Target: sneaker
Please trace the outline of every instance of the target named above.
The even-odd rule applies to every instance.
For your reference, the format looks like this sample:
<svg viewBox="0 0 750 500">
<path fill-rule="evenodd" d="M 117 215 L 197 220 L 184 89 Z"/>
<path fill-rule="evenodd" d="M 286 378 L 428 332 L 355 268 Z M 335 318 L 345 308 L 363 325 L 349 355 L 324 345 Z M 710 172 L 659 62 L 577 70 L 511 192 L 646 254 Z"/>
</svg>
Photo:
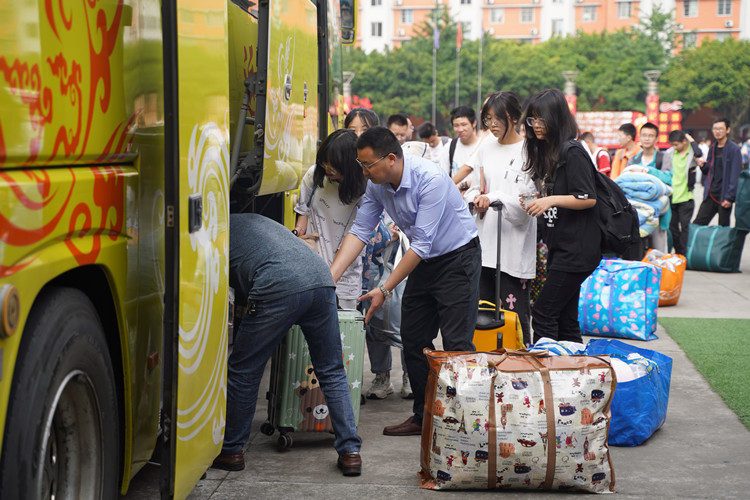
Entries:
<svg viewBox="0 0 750 500">
<path fill-rule="evenodd" d="M 369 399 L 385 399 L 390 394 L 394 393 L 393 387 L 390 381 L 390 372 L 376 374 L 371 387 L 367 390 L 366 394 Z"/>
<path fill-rule="evenodd" d="M 403 383 L 401 391 L 401 397 L 405 399 L 414 399 L 414 395 L 410 383 L 409 378 L 407 373 L 404 373 L 402 379 Z"/>
</svg>

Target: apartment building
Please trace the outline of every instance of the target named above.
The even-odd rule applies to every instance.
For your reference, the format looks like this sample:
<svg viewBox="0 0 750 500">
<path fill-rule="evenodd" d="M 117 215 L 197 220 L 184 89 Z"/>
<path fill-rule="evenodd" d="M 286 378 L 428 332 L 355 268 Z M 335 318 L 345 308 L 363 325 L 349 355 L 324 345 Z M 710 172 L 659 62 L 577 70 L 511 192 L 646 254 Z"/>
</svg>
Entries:
<svg viewBox="0 0 750 500">
<path fill-rule="evenodd" d="M 616 30 L 639 24 L 639 17 L 648 17 L 655 3 L 661 5 L 662 10 L 674 12 L 675 19 L 687 45 L 698 44 L 703 38 L 722 39 L 729 37 L 750 39 L 750 0 L 439 0 L 435 2 L 428 0 L 359 0 L 358 34 L 356 44 L 367 52 L 397 47 L 412 36 L 416 27 L 432 16 L 438 2 L 448 7 L 454 20 L 461 21 L 464 39 L 479 39 L 483 30 L 486 37 L 521 40 L 530 43 L 539 43 L 552 37 L 574 34 L 579 30 L 587 33 Z"/>
</svg>

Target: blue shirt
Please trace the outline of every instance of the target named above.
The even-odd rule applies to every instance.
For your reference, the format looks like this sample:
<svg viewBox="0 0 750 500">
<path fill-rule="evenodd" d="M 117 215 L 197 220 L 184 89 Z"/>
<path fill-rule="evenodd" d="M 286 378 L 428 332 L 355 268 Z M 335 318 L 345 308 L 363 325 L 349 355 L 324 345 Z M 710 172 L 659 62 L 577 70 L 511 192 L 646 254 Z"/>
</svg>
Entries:
<svg viewBox="0 0 750 500">
<path fill-rule="evenodd" d="M 384 209 L 409 239 L 411 249 L 422 259 L 434 258 L 450 252 L 472 240 L 478 233 L 475 223 L 455 184 L 441 167 L 431 161 L 405 153 L 403 173 L 399 187 L 394 191 L 390 183 L 376 184 L 369 181 L 363 198 L 363 202 L 350 232 L 366 244 Z"/>
</svg>

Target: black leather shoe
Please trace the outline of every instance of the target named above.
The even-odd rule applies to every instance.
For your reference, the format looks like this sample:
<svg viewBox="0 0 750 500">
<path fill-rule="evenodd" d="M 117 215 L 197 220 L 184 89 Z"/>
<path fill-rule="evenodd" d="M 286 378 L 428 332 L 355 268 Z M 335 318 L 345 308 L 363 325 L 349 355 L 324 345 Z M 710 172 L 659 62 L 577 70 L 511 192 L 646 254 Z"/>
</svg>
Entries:
<svg viewBox="0 0 750 500">
<path fill-rule="evenodd" d="M 337 461 L 338 468 L 342 470 L 344 476 L 357 476 L 361 475 L 361 470 L 362 462 L 360 454 L 356 452 L 352 453 L 348 453 L 340 454 Z"/>
<path fill-rule="evenodd" d="M 239 451 L 240 452 L 232 453 L 220 454 L 213 462 L 211 467 L 215 469 L 220 469 L 230 471 L 239 471 L 245 468 L 243 452 Z"/>
<path fill-rule="evenodd" d="M 407 420 L 401 424 L 385 427 L 383 431 L 383 435 L 394 436 L 402 436 L 421 435 L 422 427 L 421 425 L 414 422 L 414 416 L 407 418 Z"/>
</svg>

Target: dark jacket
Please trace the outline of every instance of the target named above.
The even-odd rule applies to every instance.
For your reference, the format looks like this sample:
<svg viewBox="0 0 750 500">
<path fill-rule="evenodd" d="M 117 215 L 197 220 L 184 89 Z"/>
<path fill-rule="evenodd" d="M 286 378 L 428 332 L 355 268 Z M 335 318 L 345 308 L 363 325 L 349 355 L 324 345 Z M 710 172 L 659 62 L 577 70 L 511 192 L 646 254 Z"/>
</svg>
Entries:
<svg viewBox="0 0 750 500">
<path fill-rule="evenodd" d="M 739 175 L 742 169 L 742 160 L 740 147 L 735 143 L 727 138 L 723 151 L 722 159 L 723 169 L 721 198 L 719 202 L 726 200 L 734 203 L 737 190 Z M 709 150 L 705 164 L 701 168 L 703 175 L 702 181 L 704 188 L 703 200 L 709 197 L 710 187 L 711 172 L 714 163 L 716 144 L 714 143 Z"/>
</svg>

